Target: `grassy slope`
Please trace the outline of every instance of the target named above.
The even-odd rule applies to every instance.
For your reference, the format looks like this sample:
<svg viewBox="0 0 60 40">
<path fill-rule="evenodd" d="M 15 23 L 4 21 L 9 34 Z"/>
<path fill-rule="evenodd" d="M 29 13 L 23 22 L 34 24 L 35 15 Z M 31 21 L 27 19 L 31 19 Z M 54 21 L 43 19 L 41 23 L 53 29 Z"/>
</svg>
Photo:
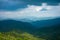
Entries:
<svg viewBox="0 0 60 40">
<path fill-rule="evenodd" d="M 26 32 L 19 32 L 15 31 L 11 31 L 9 32 L 0 32 L 0 40 L 44 40 L 44 39 L 36 37 L 35 36 L 30 34 Z"/>
</svg>

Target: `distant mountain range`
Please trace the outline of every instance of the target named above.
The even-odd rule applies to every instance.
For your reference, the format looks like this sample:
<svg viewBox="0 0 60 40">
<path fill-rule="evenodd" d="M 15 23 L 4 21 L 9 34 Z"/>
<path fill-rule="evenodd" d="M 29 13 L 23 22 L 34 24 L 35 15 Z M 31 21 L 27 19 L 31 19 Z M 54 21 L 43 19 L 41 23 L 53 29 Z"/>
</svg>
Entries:
<svg viewBox="0 0 60 40">
<path fill-rule="evenodd" d="M 31 24 L 35 26 L 34 27 L 40 28 L 43 27 L 50 27 L 55 25 L 60 24 L 60 18 L 58 18 L 54 19 L 44 20 L 32 22 Z"/>
<path fill-rule="evenodd" d="M 4 21 L 0 21 L 0 31 L 4 31 L 2 32 L 6 31 L 17 30 L 21 30 L 28 31 L 32 30 L 32 26 L 33 27 L 30 23 L 18 21 L 12 20 L 2 20 Z"/>
<path fill-rule="evenodd" d="M 17 21 L 13 20 L 6 20 L 0 21 L 0 32 L 5 32 L 13 30 L 21 30 L 32 34 L 39 37 L 44 38 L 48 40 L 60 40 L 60 18 L 55 18 L 57 19 L 46 20 L 36 21 L 28 23 L 28 22 Z"/>
<path fill-rule="evenodd" d="M 54 24 L 56 25 L 49 26 L 45 27 L 47 26 L 37 29 L 36 28 L 35 35 L 37 35 L 42 38 L 44 38 L 48 40 L 60 40 L 60 24 Z"/>
<path fill-rule="evenodd" d="M 31 30 L 29 31 L 35 30 L 42 27 L 42 28 L 45 27 L 52 27 L 52 26 L 60 24 L 60 18 L 56 18 L 56 19 L 44 20 L 31 22 L 30 23 L 26 22 L 19 21 L 11 20 L 4 20 L 0 21 L 0 32 L 2 30 L 6 31 L 5 30 L 9 31 L 8 30 L 16 29 L 20 30 L 18 29 L 25 30 Z"/>
<path fill-rule="evenodd" d="M 33 22 L 36 27 L 39 27 L 35 30 L 34 35 L 38 35 L 39 37 L 44 38 L 47 40 L 60 40 L 60 18 L 56 18 L 58 19 L 46 20 L 42 21 L 44 20 L 41 21 Z M 37 25 L 36 26 L 36 24 L 37 24 Z"/>
</svg>

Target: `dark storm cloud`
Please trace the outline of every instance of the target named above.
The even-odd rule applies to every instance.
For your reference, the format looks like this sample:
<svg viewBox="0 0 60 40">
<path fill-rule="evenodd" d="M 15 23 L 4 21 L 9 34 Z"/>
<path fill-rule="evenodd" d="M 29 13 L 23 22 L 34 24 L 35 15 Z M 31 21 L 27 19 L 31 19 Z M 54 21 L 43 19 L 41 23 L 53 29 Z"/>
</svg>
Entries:
<svg viewBox="0 0 60 40">
<path fill-rule="evenodd" d="M 60 0 L 0 0 L 0 10 L 15 10 L 21 8 L 19 9 L 24 8 L 26 8 L 28 4 L 29 5 L 42 5 L 40 4 L 45 2 L 49 4 L 50 5 L 58 5 L 56 4 L 60 3 Z"/>
</svg>

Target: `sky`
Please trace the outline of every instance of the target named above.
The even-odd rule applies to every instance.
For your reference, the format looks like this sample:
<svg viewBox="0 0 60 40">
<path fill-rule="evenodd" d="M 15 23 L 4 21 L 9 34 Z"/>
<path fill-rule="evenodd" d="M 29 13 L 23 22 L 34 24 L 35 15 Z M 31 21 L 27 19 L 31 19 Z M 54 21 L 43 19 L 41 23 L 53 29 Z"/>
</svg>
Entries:
<svg viewBox="0 0 60 40">
<path fill-rule="evenodd" d="M 60 1 L 58 0 L 0 0 L 0 20 L 4 20 L 11 19 L 21 21 L 30 21 L 31 20 L 32 21 L 45 20 L 49 19 L 60 18 Z"/>
</svg>

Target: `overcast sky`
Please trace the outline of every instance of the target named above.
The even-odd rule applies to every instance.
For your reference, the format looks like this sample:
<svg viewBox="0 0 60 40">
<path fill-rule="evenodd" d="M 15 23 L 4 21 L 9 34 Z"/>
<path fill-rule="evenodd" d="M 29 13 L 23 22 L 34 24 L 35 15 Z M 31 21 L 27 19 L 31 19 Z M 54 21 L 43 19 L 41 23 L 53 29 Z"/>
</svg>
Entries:
<svg viewBox="0 0 60 40">
<path fill-rule="evenodd" d="M 56 18 L 60 18 L 60 3 L 59 5 L 60 1 L 58 0 L 0 0 L 0 20 L 10 19 L 17 20 L 21 20 L 22 19 L 35 21 L 39 20 L 52 19 Z M 46 4 L 47 2 L 47 6 Z"/>
</svg>

